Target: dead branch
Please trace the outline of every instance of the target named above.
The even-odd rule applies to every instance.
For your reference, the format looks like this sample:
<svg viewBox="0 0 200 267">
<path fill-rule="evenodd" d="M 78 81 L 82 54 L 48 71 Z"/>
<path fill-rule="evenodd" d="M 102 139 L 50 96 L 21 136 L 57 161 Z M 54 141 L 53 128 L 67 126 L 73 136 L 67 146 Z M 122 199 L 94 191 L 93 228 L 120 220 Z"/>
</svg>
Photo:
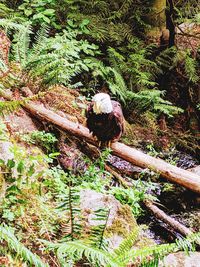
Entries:
<svg viewBox="0 0 200 267">
<path fill-rule="evenodd" d="M 111 147 L 114 154 L 126 160 L 135 165 L 139 166 L 143 168 L 148 168 L 158 173 L 165 178 L 172 182 L 176 183 L 189 189 L 195 192 L 200 194 L 200 176 L 189 171 L 181 169 L 166 162 L 162 160 L 148 155 L 138 150 L 121 143 L 117 142 L 113 143 Z M 71 121 L 58 115 L 54 112 L 45 108 L 43 105 L 35 104 L 32 102 L 23 104 L 23 106 L 28 112 L 42 120 L 49 122 L 57 126 L 63 130 L 84 140 L 96 146 L 98 145 L 97 143 L 89 132 L 89 130 L 82 125 Z M 11 93 L 4 90 L 0 90 L 0 95 L 9 100 L 13 98 Z"/>
<path fill-rule="evenodd" d="M 193 233 L 192 231 L 182 224 L 180 223 L 176 220 L 168 215 L 163 211 L 160 209 L 154 204 L 150 201 L 145 201 L 144 203 L 145 205 L 155 217 L 161 220 L 165 223 L 169 225 L 178 232 L 185 236 L 189 235 Z"/>
</svg>

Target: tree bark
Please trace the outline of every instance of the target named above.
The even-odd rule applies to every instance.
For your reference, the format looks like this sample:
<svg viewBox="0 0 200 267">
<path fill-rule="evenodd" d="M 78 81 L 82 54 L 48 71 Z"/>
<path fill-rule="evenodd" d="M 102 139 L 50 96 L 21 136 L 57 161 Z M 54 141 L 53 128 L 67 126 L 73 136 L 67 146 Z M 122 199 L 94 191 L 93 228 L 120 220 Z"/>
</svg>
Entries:
<svg viewBox="0 0 200 267">
<path fill-rule="evenodd" d="M 150 156 L 138 150 L 128 146 L 122 143 L 116 142 L 111 145 L 112 153 L 135 165 L 139 166 L 143 168 L 148 168 L 158 173 L 162 176 L 170 181 L 178 184 L 182 186 L 195 192 L 200 194 L 200 176 L 189 171 L 179 168 L 168 163 L 163 160 Z M 82 125 L 71 121 L 58 115 L 54 112 L 45 108 L 43 105 L 35 104 L 30 102 L 23 104 L 24 108 L 34 116 L 38 117 L 39 119 L 44 120 L 53 124 L 59 127 L 63 130 L 84 140 L 98 147 L 98 143 L 89 132 L 89 130 Z M 12 94 L 7 92 L 4 90 L 0 90 L 0 95 L 9 100 L 13 99 L 12 98 Z"/>
</svg>

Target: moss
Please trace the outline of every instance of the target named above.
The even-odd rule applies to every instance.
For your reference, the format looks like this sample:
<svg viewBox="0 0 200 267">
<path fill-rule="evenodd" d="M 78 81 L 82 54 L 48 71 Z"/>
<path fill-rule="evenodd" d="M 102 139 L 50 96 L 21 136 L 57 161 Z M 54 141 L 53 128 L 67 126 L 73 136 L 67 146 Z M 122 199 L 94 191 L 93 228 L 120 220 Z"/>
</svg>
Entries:
<svg viewBox="0 0 200 267">
<path fill-rule="evenodd" d="M 112 226 L 108 227 L 108 228 L 105 235 L 108 236 L 110 236 L 115 233 L 116 234 L 120 235 L 121 236 L 126 237 L 128 233 L 128 232 L 124 223 L 120 218 L 116 218 L 118 219 L 114 219 Z"/>
<path fill-rule="evenodd" d="M 140 237 L 139 237 L 137 241 L 134 245 L 134 248 L 139 249 L 140 249 L 156 245 L 155 241 L 147 237 L 142 236 Z"/>
<path fill-rule="evenodd" d="M 121 218 L 126 221 L 130 227 L 132 230 L 132 228 L 137 226 L 137 223 L 134 217 L 133 216 L 132 211 L 129 205 L 125 205 L 123 206 L 119 209 L 117 213 L 119 217 L 123 217 Z M 127 228 L 127 225 L 126 226 Z"/>
<path fill-rule="evenodd" d="M 133 227 L 137 227 L 137 224 L 135 219 L 132 214 L 131 209 L 128 205 L 124 205 L 118 210 L 116 218 L 113 221 L 112 225 L 107 228 L 106 231 L 106 235 L 109 236 L 113 234 L 117 234 L 121 236 L 125 237 L 135 228 Z"/>
</svg>

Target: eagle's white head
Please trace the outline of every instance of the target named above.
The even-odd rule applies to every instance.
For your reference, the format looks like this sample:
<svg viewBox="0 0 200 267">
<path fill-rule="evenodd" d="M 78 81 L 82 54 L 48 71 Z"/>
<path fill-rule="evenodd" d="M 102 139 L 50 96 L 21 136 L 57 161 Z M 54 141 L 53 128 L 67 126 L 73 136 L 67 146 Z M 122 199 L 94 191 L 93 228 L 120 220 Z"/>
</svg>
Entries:
<svg viewBox="0 0 200 267">
<path fill-rule="evenodd" d="M 108 94 L 104 93 L 99 93 L 95 95 L 94 94 L 93 100 L 92 98 L 94 104 L 93 106 L 93 110 L 95 114 L 109 113 L 113 111 L 113 109 L 110 97 Z"/>
</svg>

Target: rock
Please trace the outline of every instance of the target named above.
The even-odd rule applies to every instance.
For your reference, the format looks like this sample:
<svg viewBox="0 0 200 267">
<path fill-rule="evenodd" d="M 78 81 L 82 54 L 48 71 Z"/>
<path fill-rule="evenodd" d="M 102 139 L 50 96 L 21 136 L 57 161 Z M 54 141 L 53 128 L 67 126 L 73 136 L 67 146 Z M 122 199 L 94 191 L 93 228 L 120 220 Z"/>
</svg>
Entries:
<svg viewBox="0 0 200 267">
<path fill-rule="evenodd" d="M 188 256 L 186 253 L 182 252 L 177 252 L 179 253 L 174 253 L 170 254 L 163 259 L 164 260 L 159 263 L 159 267 L 199 267 L 200 265 L 200 252 L 191 252 Z"/>
<path fill-rule="evenodd" d="M 185 22 L 181 24 L 177 27 L 176 28 L 176 33 L 182 33 L 182 31 L 185 32 L 189 33 L 190 32 L 193 30 L 196 25 L 197 24 L 189 22 Z"/>
<path fill-rule="evenodd" d="M 6 122 L 7 127 L 12 134 L 14 132 L 27 133 L 38 130 L 36 125 L 34 121 L 32 119 L 23 109 L 19 109 L 19 111 L 13 113 L 6 116 L 6 118 L 7 124 Z"/>
<path fill-rule="evenodd" d="M 60 155 L 58 157 L 59 162 L 63 169 L 65 170 L 69 170 L 73 173 L 75 174 L 79 173 L 79 174 L 84 172 L 88 169 L 87 168 L 86 164 L 83 159 L 83 155 L 77 147 L 73 146 L 69 146 L 68 144 L 59 142 L 58 146 Z"/>
<path fill-rule="evenodd" d="M 118 171 L 124 174 L 128 175 L 132 177 L 139 175 L 144 169 L 137 166 L 133 165 L 125 160 L 123 160 L 117 156 L 109 155 L 108 160 L 109 163 L 113 166 L 118 169 Z"/>
<path fill-rule="evenodd" d="M 6 162 L 9 160 L 7 159 L 12 159 L 13 157 L 13 153 L 11 151 L 12 143 L 8 141 L 0 141 L 0 159 L 4 160 Z"/>
<path fill-rule="evenodd" d="M 104 221 L 95 220 L 96 216 L 95 216 L 94 212 L 99 209 L 110 209 L 110 214 L 108 220 L 107 227 L 105 233 L 106 238 L 109 243 L 109 248 L 112 249 L 117 248 L 123 239 L 129 235 L 137 225 L 136 221 L 132 214 L 130 207 L 127 205 L 123 205 L 111 195 L 107 195 L 91 190 L 87 189 L 81 191 L 80 196 L 81 209 L 83 213 L 83 218 L 85 218 L 84 223 L 85 224 L 84 229 L 89 232 L 91 227 L 99 225 L 104 223 Z"/>
</svg>

